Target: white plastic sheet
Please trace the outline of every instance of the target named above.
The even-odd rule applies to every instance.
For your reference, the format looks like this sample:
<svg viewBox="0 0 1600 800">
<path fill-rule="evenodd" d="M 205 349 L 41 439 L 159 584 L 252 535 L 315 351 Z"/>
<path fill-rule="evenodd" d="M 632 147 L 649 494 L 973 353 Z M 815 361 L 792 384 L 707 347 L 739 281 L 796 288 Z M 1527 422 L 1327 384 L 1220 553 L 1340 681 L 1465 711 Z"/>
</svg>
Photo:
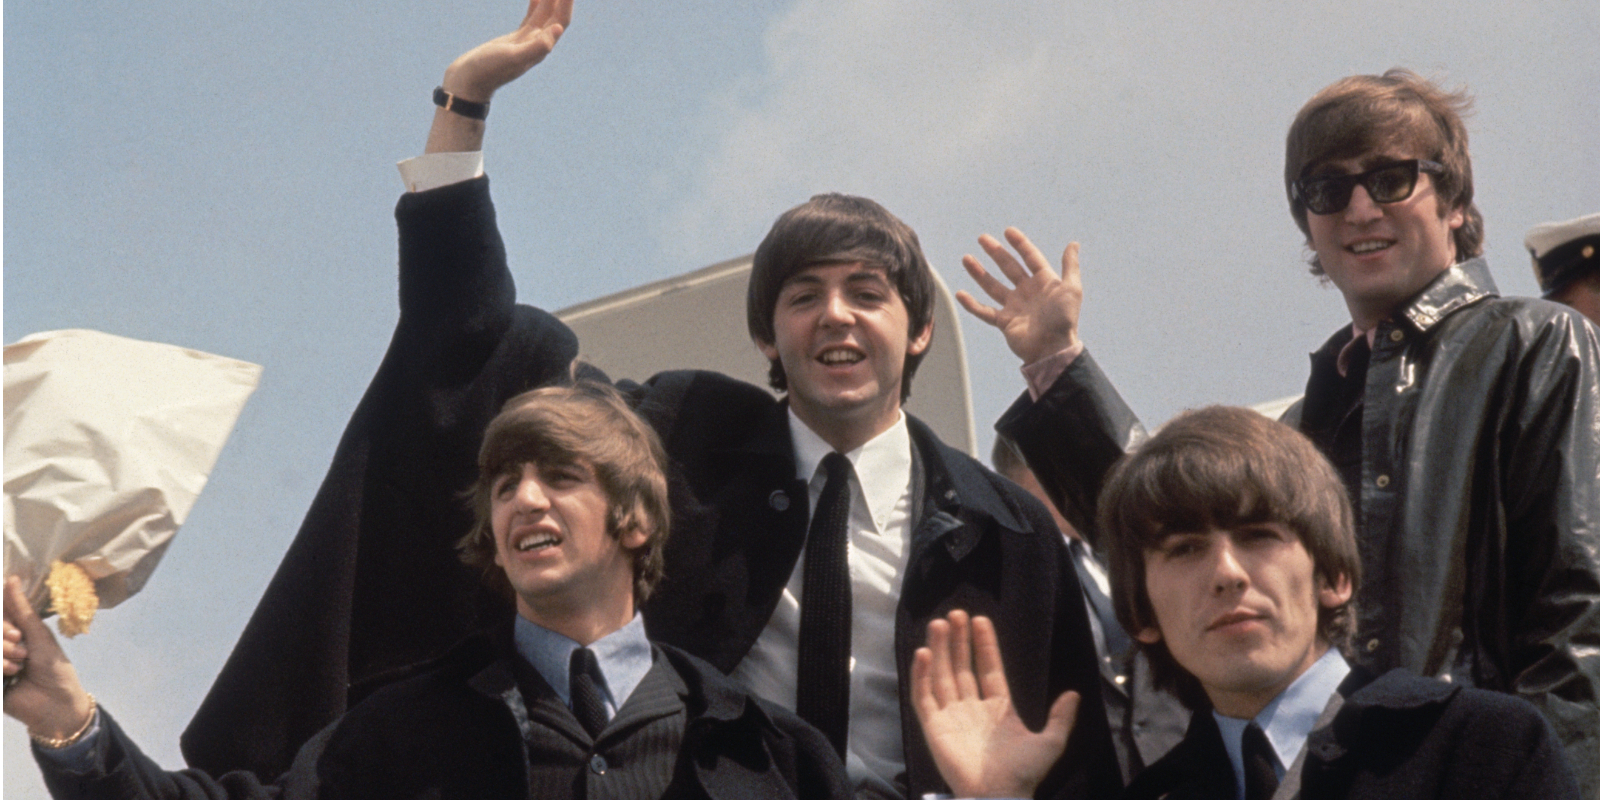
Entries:
<svg viewBox="0 0 1600 800">
<path fill-rule="evenodd" d="M 258 384 L 260 366 L 170 345 L 145 342 L 87 330 L 63 330 L 32 335 L 4 348 L 4 572 L 20 577 L 33 606 L 43 609 L 49 596 L 43 582 L 53 561 L 79 564 L 94 581 L 101 608 L 113 607 L 141 589 L 194 504 L 245 403 Z"/>
</svg>

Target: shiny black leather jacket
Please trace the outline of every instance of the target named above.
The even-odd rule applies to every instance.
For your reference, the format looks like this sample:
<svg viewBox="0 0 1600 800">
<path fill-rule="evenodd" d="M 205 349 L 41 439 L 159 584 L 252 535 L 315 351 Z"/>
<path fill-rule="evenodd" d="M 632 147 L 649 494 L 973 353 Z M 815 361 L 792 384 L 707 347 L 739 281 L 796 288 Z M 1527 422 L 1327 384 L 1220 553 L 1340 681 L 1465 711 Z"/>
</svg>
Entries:
<svg viewBox="0 0 1600 800">
<path fill-rule="evenodd" d="M 1482 258 L 1460 263 L 1440 275 L 1376 334 L 1365 383 L 1358 530 L 1364 554 L 1355 660 L 1378 674 L 1396 667 L 1526 697 L 1553 723 L 1588 795 L 1600 796 L 1600 347 L 1594 326 L 1566 307 L 1534 299 L 1499 297 Z M 1087 354 L 1076 360 L 1037 403 L 1024 394 L 996 426 L 1019 444 L 1028 462 L 1076 524 L 1093 519 L 1100 482 L 1115 459 L 1144 438 L 1143 428 Z M 1335 351 L 1351 335 L 1345 328 L 1323 349 Z M 1299 425 L 1298 404 L 1283 421 Z"/>
</svg>

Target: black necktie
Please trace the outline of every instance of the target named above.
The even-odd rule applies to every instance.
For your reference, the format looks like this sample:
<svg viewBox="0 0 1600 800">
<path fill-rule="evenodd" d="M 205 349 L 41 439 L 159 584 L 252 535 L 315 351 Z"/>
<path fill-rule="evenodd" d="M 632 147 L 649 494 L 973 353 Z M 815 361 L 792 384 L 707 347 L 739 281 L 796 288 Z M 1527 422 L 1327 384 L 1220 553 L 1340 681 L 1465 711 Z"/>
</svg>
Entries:
<svg viewBox="0 0 1600 800">
<path fill-rule="evenodd" d="M 843 759 L 847 740 L 849 711 L 851 620 L 851 587 L 847 556 L 847 525 L 849 517 L 851 464 L 843 455 L 834 452 L 821 461 L 827 477 L 812 518 L 805 547 L 798 654 L 798 680 L 796 704 L 797 714 L 824 733 Z"/>
<path fill-rule="evenodd" d="M 580 647 L 572 652 L 569 668 L 569 679 L 571 706 L 573 713 L 592 739 L 597 738 L 606 725 L 607 719 L 601 688 L 603 680 L 596 657 L 590 649 Z"/>
<path fill-rule="evenodd" d="M 1132 642 L 1117 620 L 1111 599 L 1102 591 L 1085 561 L 1093 558 L 1084 542 L 1073 538 L 1069 543 L 1078 576 L 1088 603 L 1100 623 L 1106 652 L 1101 655 L 1120 659 L 1127 651 Z"/>
<path fill-rule="evenodd" d="M 1261 728 L 1253 721 L 1246 726 L 1242 739 L 1242 751 L 1245 782 L 1245 800 L 1269 800 L 1278 788 L 1278 780 L 1274 766 L 1275 760 L 1271 746 Z"/>
</svg>

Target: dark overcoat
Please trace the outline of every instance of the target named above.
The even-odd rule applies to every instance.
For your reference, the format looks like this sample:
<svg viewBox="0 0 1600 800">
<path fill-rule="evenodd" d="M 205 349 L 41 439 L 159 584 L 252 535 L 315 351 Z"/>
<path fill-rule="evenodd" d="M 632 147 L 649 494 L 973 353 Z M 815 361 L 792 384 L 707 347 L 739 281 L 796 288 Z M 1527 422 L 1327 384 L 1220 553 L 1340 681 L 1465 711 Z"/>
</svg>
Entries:
<svg viewBox="0 0 1600 800">
<path fill-rule="evenodd" d="M 51 795 L 62 800 L 352 800 L 569 798 L 580 785 L 590 797 L 606 797 L 608 784 L 584 785 L 582 781 L 622 780 L 621 773 L 589 775 L 582 765 L 625 749 L 632 728 L 622 719 L 638 706 L 631 696 L 600 740 L 592 743 L 550 690 L 538 684 L 560 712 L 554 722 L 546 722 L 538 702 L 517 679 L 509 635 L 469 637 L 441 658 L 409 670 L 413 674 L 387 685 L 307 742 L 286 774 L 266 785 L 249 771 L 212 776 L 197 770 L 166 772 L 145 756 L 107 713 L 88 770 L 63 771 L 49 758 L 38 759 Z M 682 744 L 664 800 L 742 800 L 746 798 L 846 800 L 852 795 L 841 763 L 824 736 L 790 712 L 749 697 L 708 664 L 668 646 L 658 647 L 655 668 L 669 670 L 685 713 Z M 529 776 L 553 772 L 549 764 L 530 763 L 532 753 L 565 753 L 578 765 L 573 776 L 541 789 Z"/>
<path fill-rule="evenodd" d="M 1465 688 L 1396 669 L 1377 679 L 1357 668 L 1338 689 L 1345 701 L 1328 726 L 1313 731 L 1307 741 L 1301 780 L 1301 800 L 1415 800 L 1419 798 L 1471 798 L 1475 800 L 1577 800 L 1579 788 L 1551 725 L 1529 702 L 1503 694 Z M 1212 711 L 1204 709 L 1194 713 L 1186 739 L 1130 783 L 1122 800 L 1235 800 L 1235 777 Z"/>
</svg>

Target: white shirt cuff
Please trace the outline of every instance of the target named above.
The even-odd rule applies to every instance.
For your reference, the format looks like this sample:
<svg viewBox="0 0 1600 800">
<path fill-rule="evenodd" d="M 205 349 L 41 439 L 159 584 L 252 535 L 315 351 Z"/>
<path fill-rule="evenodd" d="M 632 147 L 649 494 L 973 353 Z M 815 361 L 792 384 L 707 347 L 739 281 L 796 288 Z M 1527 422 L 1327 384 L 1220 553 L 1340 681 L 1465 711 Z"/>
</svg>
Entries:
<svg viewBox="0 0 1600 800">
<path fill-rule="evenodd" d="M 1023 365 L 1021 371 L 1027 383 L 1032 400 L 1037 401 L 1084 350 L 1084 343 L 1080 339 L 1076 344 L 1032 363 Z"/>
<path fill-rule="evenodd" d="M 473 179 L 484 175 L 482 151 L 450 152 L 427 154 L 401 161 L 397 165 L 408 192 L 421 192 Z"/>
</svg>

